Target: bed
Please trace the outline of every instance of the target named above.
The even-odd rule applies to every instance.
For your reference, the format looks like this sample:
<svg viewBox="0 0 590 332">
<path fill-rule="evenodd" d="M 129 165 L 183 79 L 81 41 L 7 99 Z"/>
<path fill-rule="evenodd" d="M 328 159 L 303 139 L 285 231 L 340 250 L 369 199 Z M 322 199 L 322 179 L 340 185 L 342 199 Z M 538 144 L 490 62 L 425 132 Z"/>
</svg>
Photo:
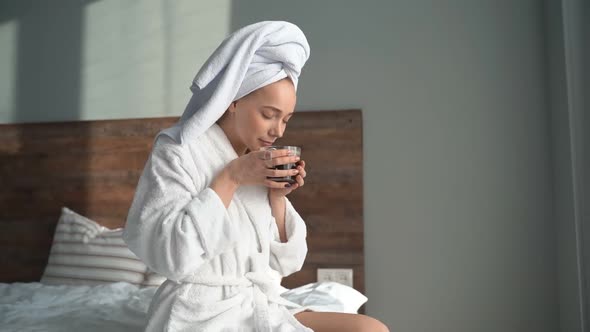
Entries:
<svg viewBox="0 0 590 332">
<path fill-rule="evenodd" d="M 176 117 L 17 124 L 0 124 L 0 239 L 0 325 L 33 329 L 41 325 L 45 331 L 73 329 L 123 331 L 141 330 L 147 307 L 157 286 L 124 282 L 60 284 L 40 282 L 47 268 L 56 228 L 65 207 L 109 230 L 122 229 L 142 169 L 149 154 L 154 136 L 158 131 L 175 123 Z M 291 121 L 284 137 L 276 143 L 302 146 L 302 158 L 308 163 L 308 174 L 305 187 L 288 196 L 307 224 L 309 252 L 302 270 L 282 280 L 282 285 L 291 290 L 285 294 L 295 301 L 303 301 L 319 294 L 354 297 L 357 304 L 365 302 L 357 295 L 364 293 L 362 150 L 362 114 L 360 110 L 339 110 L 335 111 L 298 111 Z M 317 268 L 348 268 L 353 270 L 353 290 L 333 283 L 317 283 Z M 332 305 L 326 296 L 324 305 Z"/>
</svg>

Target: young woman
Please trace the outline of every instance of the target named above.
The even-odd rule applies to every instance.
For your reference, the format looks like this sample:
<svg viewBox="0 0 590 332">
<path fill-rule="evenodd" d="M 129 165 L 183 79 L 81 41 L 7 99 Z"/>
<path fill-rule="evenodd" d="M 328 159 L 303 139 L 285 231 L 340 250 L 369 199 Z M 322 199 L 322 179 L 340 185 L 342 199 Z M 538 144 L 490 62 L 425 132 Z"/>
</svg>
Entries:
<svg viewBox="0 0 590 332">
<path fill-rule="evenodd" d="M 375 319 L 362 315 L 311 312 L 280 297 L 280 276 L 286 276 L 301 269 L 307 252 L 305 223 L 285 196 L 305 185 L 306 163 L 286 150 L 260 151 L 282 136 L 295 109 L 297 80 L 302 67 L 309 56 L 309 47 L 303 33 L 295 26 L 286 22 L 261 22 L 240 29 L 225 40 L 206 63 L 195 79 L 193 89 L 194 94 L 178 124 L 161 132 L 155 139 L 154 146 L 140 179 L 127 221 L 125 239 L 131 249 L 153 270 L 167 277 L 152 299 L 146 331 L 387 331 L 386 327 Z M 271 181 L 266 177 L 295 176 L 297 182 L 292 185 Z M 273 170 L 274 165 L 297 163 L 296 170 Z"/>
</svg>

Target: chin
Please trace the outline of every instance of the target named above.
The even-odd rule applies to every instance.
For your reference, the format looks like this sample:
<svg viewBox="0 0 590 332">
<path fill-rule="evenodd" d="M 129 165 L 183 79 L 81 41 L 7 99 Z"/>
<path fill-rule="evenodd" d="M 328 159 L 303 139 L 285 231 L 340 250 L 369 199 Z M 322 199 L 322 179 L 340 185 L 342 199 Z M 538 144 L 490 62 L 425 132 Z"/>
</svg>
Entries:
<svg viewBox="0 0 590 332">
<path fill-rule="evenodd" d="M 246 153 L 248 153 L 254 151 L 258 151 L 260 148 L 260 146 L 258 145 L 248 145 L 247 148 Z"/>
</svg>

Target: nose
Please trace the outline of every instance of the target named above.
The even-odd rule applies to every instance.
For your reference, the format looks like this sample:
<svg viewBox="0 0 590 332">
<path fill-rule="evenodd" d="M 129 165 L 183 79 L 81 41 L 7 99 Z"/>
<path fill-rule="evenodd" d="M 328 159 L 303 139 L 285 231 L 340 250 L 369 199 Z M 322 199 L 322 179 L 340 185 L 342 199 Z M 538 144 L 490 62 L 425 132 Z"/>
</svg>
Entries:
<svg viewBox="0 0 590 332">
<path fill-rule="evenodd" d="M 277 138 L 277 139 L 282 137 L 284 133 L 285 127 L 279 122 L 271 128 L 270 133 L 270 135 Z"/>
</svg>

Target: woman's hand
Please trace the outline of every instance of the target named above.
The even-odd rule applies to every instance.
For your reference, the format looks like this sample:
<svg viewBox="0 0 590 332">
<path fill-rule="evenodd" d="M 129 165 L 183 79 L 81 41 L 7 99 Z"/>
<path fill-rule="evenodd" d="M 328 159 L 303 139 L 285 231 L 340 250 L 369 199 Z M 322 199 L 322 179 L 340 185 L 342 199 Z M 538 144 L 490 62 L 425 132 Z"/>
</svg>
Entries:
<svg viewBox="0 0 590 332">
<path fill-rule="evenodd" d="M 304 179 L 306 176 L 306 172 L 305 168 L 306 164 L 302 159 L 296 163 L 297 165 L 296 169 L 298 173 L 295 178 L 296 182 L 289 187 L 283 188 L 273 188 L 269 189 L 269 198 L 272 202 L 272 200 L 278 198 L 283 197 L 289 194 L 294 190 L 299 188 L 303 186 L 305 182 Z"/>
<path fill-rule="evenodd" d="M 228 164 L 227 169 L 231 177 L 232 181 L 238 185 L 263 185 L 272 189 L 289 189 L 289 193 L 295 187 L 286 188 L 287 183 L 273 181 L 266 178 L 268 177 L 282 177 L 299 175 L 300 169 L 282 170 L 278 170 L 272 169 L 277 165 L 292 163 L 296 163 L 300 166 L 299 157 L 291 155 L 291 151 L 284 149 L 278 150 L 254 151 L 235 159 Z M 295 185 L 296 187 L 299 183 L 299 179 Z"/>
</svg>

